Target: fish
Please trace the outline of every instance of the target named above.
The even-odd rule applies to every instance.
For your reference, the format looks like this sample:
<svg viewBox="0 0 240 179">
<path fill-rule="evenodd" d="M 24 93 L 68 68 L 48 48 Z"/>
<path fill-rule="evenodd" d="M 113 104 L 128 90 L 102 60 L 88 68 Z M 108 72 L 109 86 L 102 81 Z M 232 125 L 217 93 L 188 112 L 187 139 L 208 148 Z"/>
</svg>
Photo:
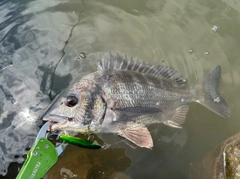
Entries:
<svg viewBox="0 0 240 179">
<path fill-rule="evenodd" d="M 115 133 L 140 147 L 152 149 L 153 143 L 151 134 L 148 129 L 148 125 L 155 123 L 161 123 L 174 128 L 182 128 L 182 124 L 185 122 L 186 116 L 189 110 L 189 103 L 194 102 L 199 103 L 222 117 L 229 117 L 229 112 L 227 103 L 219 92 L 219 87 L 221 76 L 221 66 L 218 66 L 211 71 L 202 79 L 198 81 L 195 85 L 189 86 L 187 79 L 180 74 L 177 70 L 172 67 L 162 65 L 154 66 L 144 61 L 138 60 L 117 54 L 115 55 L 110 54 L 97 61 L 97 71 L 86 75 L 71 87 L 66 92 L 56 106 L 47 113 L 42 119 L 46 121 L 51 121 L 51 130 L 56 130 L 73 131 L 81 133 Z"/>
</svg>

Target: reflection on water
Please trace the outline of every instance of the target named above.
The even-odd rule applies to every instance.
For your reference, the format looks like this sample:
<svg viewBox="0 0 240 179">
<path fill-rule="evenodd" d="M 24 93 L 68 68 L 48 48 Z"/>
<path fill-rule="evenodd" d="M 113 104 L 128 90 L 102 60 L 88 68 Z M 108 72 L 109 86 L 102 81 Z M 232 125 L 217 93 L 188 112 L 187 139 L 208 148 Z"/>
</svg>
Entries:
<svg viewBox="0 0 240 179">
<path fill-rule="evenodd" d="M 41 117 L 46 111 L 50 102 L 49 93 L 53 76 L 53 70 L 62 55 L 62 50 L 74 24 L 78 21 L 78 16 L 69 12 L 70 15 L 60 12 L 54 11 L 54 7 L 59 5 L 70 4 L 66 2 L 43 1 L 38 2 L 32 1 L 17 2 L 13 1 L 1 1 L 1 17 L 4 17 L 0 25 L 1 33 L 1 47 L 0 45 L 1 58 L 0 65 L 1 69 L 0 98 L 1 108 L 0 153 L 1 157 L 0 164 L 0 173 L 6 175 L 8 163 L 15 161 L 20 163 L 24 161 L 24 157 L 34 141 L 40 125 L 42 124 Z M 60 91 L 68 86 L 72 78 L 70 73 L 61 75 L 56 72 L 53 79 L 58 81 L 58 91 Z M 52 91 L 56 93 L 57 91 L 54 85 Z"/>
<path fill-rule="evenodd" d="M 181 72 L 183 76 L 187 77 L 190 84 L 194 83 L 217 65 L 222 65 L 222 77 L 220 91 L 228 103 L 231 113 L 229 119 L 224 119 L 216 115 L 207 109 L 197 104 L 191 104 L 183 130 L 173 129 L 163 125 L 151 125 L 149 128 L 153 136 L 154 146 L 153 151 L 139 148 L 133 149 L 124 143 L 118 143 L 108 150 L 104 151 L 90 151 L 91 160 L 96 161 L 101 169 L 114 173 L 124 173 L 134 178 L 188 178 L 189 168 L 193 163 L 200 161 L 223 140 L 239 131 L 238 109 L 240 105 L 235 96 L 239 93 L 240 76 L 239 69 L 240 22 L 239 17 L 240 3 L 233 0 L 209 1 L 205 0 L 181 1 L 150 0 L 146 1 L 116 1 L 104 0 L 82 2 L 78 0 L 61 1 L 55 0 L 26 1 L 2 0 L 0 4 L 0 134 L 0 174 L 5 175 L 10 162 L 23 162 L 25 155 L 31 146 L 42 122 L 41 117 L 47 110 L 53 97 L 85 74 L 96 71 L 95 60 L 98 56 L 109 52 L 125 54 L 148 61 L 153 64 L 162 64 L 172 66 Z M 70 148 L 62 157 L 63 162 L 56 165 L 49 173 L 59 172 L 62 168 L 72 171 L 75 175 L 76 165 L 83 166 L 82 161 L 76 159 L 73 166 L 67 166 L 69 157 L 83 149 Z M 86 176 L 95 176 L 100 169 L 93 167 L 93 162 L 86 165 L 91 172 Z M 116 135 L 110 135 L 103 137 L 108 141 L 118 140 Z M 85 59 L 74 58 L 82 51 L 87 55 Z M 14 170 L 13 163 L 9 169 Z M 114 159 L 119 156 L 119 160 Z"/>
</svg>

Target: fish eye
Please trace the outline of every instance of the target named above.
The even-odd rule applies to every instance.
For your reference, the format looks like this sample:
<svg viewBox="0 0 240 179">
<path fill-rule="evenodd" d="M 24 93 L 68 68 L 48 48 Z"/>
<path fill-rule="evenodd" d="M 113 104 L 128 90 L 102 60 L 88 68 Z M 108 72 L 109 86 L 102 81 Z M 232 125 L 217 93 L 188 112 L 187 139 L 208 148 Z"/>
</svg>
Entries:
<svg viewBox="0 0 240 179">
<path fill-rule="evenodd" d="M 69 107 L 73 107 L 78 103 L 78 99 L 74 96 L 68 96 L 65 102 L 65 105 Z"/>
</svg>

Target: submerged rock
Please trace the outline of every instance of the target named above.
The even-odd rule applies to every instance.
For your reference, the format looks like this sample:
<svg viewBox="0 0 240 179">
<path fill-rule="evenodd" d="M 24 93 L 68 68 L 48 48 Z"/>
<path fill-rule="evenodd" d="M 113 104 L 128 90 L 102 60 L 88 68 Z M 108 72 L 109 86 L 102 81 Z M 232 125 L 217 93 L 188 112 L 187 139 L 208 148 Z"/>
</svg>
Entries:
<svg viewBox="0 0 240 179">
<path fill-rule="evenodd" d="M 190 178 L 213 179 L 240 179 L 240 133 L 237 134 L 229 138 L 219 145 L 215 150 L 211 152 L 205 157 L 201 163 L 197 163 L 193 164 L 190 170 Z"/>
<path fill-rule="evenodd" d="M 94 150 L 82 148 L 72 145 L 68 145 L 67 147 L 60 157 L 56 164 L 49 170 L 44 179 L 71 179 L 69 178 L 76 179 L 94 178 L 111 179 L 131 179 L 131 177 L 123 173 L 131 164 L 131 160 L 125 155 L 125 149 L 117 148 L 113 148 Z"/>
<path fill-rule="evenodd" d="M 240 140 L 238 139 L 236 140 L 235 140 L 231 143 L 227 145 L 224 152 L 225 152 L 225 160 L 226 168 L 225 166 L 226 178 L 229 179 L 235 179 L 240 178 Z"/>
</svg>

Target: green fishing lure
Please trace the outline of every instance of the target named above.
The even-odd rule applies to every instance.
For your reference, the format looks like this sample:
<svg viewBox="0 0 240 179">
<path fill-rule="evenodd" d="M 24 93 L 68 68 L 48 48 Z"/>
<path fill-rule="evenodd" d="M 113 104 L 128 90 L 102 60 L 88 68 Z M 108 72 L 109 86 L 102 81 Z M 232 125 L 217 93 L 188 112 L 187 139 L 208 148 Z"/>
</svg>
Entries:
<svg viewBox="0 0 240 179">
<path fill-rule="evenodd" d="M 102 148 L 101 145 L 99 145 L 95 143 L 88 140 L 84 140 L 80 138 L 76 137 L 63 134 L 61 136 L 60 134 L 60 139 L 68 143 L 79 146 L 85 148 L 94 149 L 98 149 Z"/>
</svg>

